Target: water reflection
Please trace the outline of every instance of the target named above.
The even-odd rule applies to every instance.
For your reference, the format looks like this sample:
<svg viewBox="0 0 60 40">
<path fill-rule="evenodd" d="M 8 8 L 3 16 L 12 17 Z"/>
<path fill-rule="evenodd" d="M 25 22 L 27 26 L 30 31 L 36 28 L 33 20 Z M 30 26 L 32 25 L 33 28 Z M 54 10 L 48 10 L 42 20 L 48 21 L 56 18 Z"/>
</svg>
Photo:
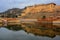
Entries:
<svg viewBox="0 0 60 40">
<path fill-rule="evenodd" d="M 2 28 L 0 28 L 0 40 L 52 40 L 51 38 L 53 38 L 53 40 L 57 40 L 59 40 L 60 38 L 60 30 L 59 26 L 54 25 L 50 24 L 46 24 L 34 23 L 23 23 L 20 25 L 9 25 L 5 26 Z M 5 38 L 5 36 L 6 36 L 6 37 Z"/>
<path fill-rule="evenodd" d="M 42 24 L 36 23 L 32 24 L 28 23 L 27 25 L 27 23 L 23 23 L 22 25 L 24 30 L 28 33 L 31 33 L 35 35 L 42 36 L 47 36 L 53 38 L 57 36 L 55 35 L 60 35 L 60 30 L 59 26 L 57 26 L 50 24 Z"/>
<path fill-rule="evenodd" d="M 54 38 L 53 39 L 48 37 L 36 36 L 32 34 L 29 33 L 28 35 L 24 30 L 14 31 L 9 30 L 5 28 L 0 28 L 0 40 L 59 40 L 60 38 L 60 36 L 57 36 Z"/>
<path fill-rule="evenodd" d="M 22 29 L 21 25 L 8 25 L 4 27 L 10 30 L 17 31 L 22 30 Z"/>
</svg>

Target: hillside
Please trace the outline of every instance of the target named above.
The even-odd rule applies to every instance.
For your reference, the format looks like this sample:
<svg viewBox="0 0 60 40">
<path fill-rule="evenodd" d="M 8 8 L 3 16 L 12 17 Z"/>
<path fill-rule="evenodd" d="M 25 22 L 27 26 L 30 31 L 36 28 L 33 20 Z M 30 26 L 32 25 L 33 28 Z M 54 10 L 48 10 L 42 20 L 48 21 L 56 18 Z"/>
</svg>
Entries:
<svg viewBox="0 0 60 40">
<path fill-rule="evenodd" d="M 40 18 L 44 18 L 43 17 L 49 18 L 52 17 L 53 18 L 60 17 L 60 5 L 56 5 L 55 3 L 50 3 L 48 4 L 41 4 L 30 6 L 26 7 L 23 9 L 16 8 L 8 9 L 7 11 L 0 13 L 0 17 L 4 17 L 7 18 L 5 17 L 10 18 L 19 18 L 17 17 L 21 18 L 25 18 L 34 19 L 38 18 L 36 19 Z"/>
<path fill-rule="evenodd" d="M 50 3 L 48 4 L 41 4 L 37 5 L 29 6 L 24 9 L 22 15 L 21 13 L 21 18 L 42 18 L 44 16 L 49 18 L 50 17 L 55 17 L 60 16 L 60 6 L 55 4 L 56 3 Z"/>
<path fill-rule="evenodd" d="M 0 13 L 0 17 L 2 17 L 13 18 L 20 16 L 23 10 L 24 9 L 15 8 L 11 8 L 13 9 L 8 9 L 7 11 Z"/>
</svg>

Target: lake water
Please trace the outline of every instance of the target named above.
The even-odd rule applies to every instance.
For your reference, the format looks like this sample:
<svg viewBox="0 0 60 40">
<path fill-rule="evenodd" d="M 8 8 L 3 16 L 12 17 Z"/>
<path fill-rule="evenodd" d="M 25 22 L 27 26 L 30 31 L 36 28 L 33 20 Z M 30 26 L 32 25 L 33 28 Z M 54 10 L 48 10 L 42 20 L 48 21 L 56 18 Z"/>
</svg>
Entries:
<svg viewBox="0 0 60 40">
<path fill-rule="evenodd" d="M 27 28 L 29 27 L 24 28 L 26 27 L 22 28 L 18 26 L 19 27 L 10 26 L 8 27 L 1 27 L 0 30 L 0 40 L 60 40 L 60 35 L 58 35 L 54 33 L 56 33 L 55 31 L 52 31 L 53 33 L 51 33 L 51 31 L 50 30 L 46 33 L 45 30 L 46 32 L 45 28 L 43 31 L 38 29 L 39 28 L 32 28 L 34 27 L 30 28 L 32 27 Z M 60 34 L 60 30 L 58 33 L 59 34 Z M 52 34 L 51 37 L 50 34 Z M 56 35 L 54 37 L 54 34 Z M 28 26 L 30 26 L 29 24 Z M 44 32 L 45 34 L 43 34 Z M 31 30 L 30 31 L 30 29 L 31 29 Z M 49 31 L 50 31 L 50 32 L 49 33 Z"/>
</svg>

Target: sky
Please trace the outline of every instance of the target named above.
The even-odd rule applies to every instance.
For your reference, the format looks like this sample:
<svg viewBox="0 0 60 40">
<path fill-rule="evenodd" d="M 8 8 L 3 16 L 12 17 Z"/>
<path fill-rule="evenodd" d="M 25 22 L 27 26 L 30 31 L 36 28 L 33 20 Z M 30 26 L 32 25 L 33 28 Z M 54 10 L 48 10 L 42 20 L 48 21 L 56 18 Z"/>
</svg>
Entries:
<svg viewBox="0 0 60 40">
<path fill-rule="evenodd" d="M 0 0 L 0 12 L 6 11 L 6 10 L 14 8 L 20 8 L 21 9 L 25 7 L 26 6 L 28 6 L 38 4 L 42 4 L 53 3 L 51 2 L 58 4 L 56 5 L 60 5 L 60 0 Z"/>
</svg>

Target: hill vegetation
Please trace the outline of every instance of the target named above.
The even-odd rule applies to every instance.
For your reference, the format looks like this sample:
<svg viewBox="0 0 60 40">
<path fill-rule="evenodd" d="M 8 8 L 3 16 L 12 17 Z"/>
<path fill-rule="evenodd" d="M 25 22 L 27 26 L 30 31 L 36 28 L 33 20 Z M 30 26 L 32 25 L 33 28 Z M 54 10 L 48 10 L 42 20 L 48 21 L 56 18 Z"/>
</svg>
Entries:
<svg viewBox="0 0 60 40">
<path fill-rule="evenodd" d="M 21 15 L 23 9 L 15 8 L 11 8 L 13 9 L 8 9 L 7 11 L 0 13 L 0 17 L 2 17 L 5 18 L 3 17 L 8 18 L 15 18 Z"/>
</svg>

